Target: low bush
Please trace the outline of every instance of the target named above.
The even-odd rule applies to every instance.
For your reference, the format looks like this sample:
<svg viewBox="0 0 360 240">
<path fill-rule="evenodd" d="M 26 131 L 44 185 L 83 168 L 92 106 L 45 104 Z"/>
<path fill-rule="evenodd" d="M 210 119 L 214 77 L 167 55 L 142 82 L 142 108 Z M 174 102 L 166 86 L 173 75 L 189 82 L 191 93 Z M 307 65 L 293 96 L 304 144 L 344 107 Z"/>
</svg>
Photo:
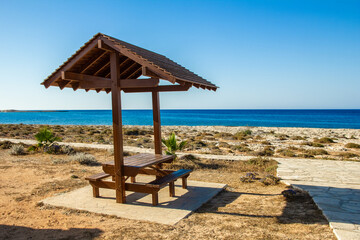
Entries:
<svg viewBox="0 0 360 240">
<path fill-rule="evenodd" d="M 256 157 L 258 158 L 253 158 L 246 161 L 247 164 L 259 166 L 264 166 L 268 165 L 271 161 L 274 161 L 267 158 Z"/>
<path fill-rule="evenodd" d="M 12 147 L 13 143 L 9 141 L 3 141 L 1 142 L 0 143 L 0 149 L 10 149 Z"/>
<path fill-rule="evenodd" d="M 323 147 L 325 146 L 321 144 L 316 142 L 304 142 L 300 145 L 303 145 L 315 147 Z"/>
<path fill-rule="evenodd" d="M 240 181 L 244 183 L 250 183 L 256 180 L 258 175 L 258 173 L 254 172 L 247 172 L 245 176 L 240 178 Z"/>
<path fill-rule="evenodd" d="M 314 141 L 314 142 L 321 143 L 334 143 L 334 140 L 330 138 L 326 137 L 325 137 L 318 139 L 319 138 L 315 138 Z"/>
<path fill-rule="evenodd" d="M 79 152 L 81 153 L 77 153 L 71 157 L 72 161 L 78 162 L 78 163 L 82 165 L 95 166 L 99 166 L 100 164 L 93 155 L 85 153 L 83 153 Z"/>
<path fill-rule="evenodd" d="M 16 144 L 18 145 L 13 145 L 10 149 L 10 154 L 13 155 L 25 155 L 25 150 L 23 146 L 24 145 L 20 145 Z"/>
<path fill-rule="evenodd" d="M 244 140 L 251 136 L 252 132 L 252 131 L 248 129 L 249 130 L 246 130 L 240 131 L 234 134 L 234 137 L 238 140 Z"/>
<path fill-rule="evenodd" d="M 293 136 L 292 135 L 291 140 L 305 140 L 305 138 L 301 136 Z"/>
<path fill-rule="evenodd" d="M 342 153 L 341 153 L 337 155 L 343 158 L 352 158 L 360 156 L 358 155 L 353 153 L 346 152 Z"/>
<path fill-rule="evenodd" d="M 286 157 L 296 157 L 296 155 L 292 150 L 288 149 L 278 149 L 276 152 L 280 155 Z"/>
<path fill-rule="evenodd" d="M 77 152 L 70 146 L 68 145 L 62 145 L 60 148 L 61 153 L 68 155 L 73 155 Z"/>
<path fill-rule="evenodd" d="M 276 185 L 280 182 L 280 178 L 277 177 L 273 175 L 269 174 L 270 175 L 267 175 L 263 178 L 258 181 L 260 182 L 267 186 L 272 185 Z"/>
<path fill-rule="evenodd" d="M 232 151 L 233 150 L 236 150 L 240 152 L 250 152 L 252 151 L 248 146 L 247 144 L 241 144 L 239 145 L 235 145 L 231 146 Z"/>
<path fill-rule="evenodd" d="M 348 143 L 344 146 L 347 148 L 360 148 L 360 144 L 352 143 Z"/>
<path fill-rule="evenodd" d="M 328 155 L 328 152 L 326 150 L 320 149 L 310 149 L 305 151 L 307 152 L 305 153 L 312 155 Z"/>
<path fill-rule="evenodd" d="M 257 156 L 273 156 L 274 154 L 274 148 L 269 146 L 265 146 L 263 150 L 255 152 L 254 155 Z"/>
</svg>

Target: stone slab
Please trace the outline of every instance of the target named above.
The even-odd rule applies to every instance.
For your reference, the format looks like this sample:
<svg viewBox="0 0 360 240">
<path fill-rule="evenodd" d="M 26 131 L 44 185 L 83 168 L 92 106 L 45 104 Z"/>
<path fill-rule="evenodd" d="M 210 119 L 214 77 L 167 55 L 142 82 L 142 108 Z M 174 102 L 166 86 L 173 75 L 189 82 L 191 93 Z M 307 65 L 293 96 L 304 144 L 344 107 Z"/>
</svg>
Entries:
<svg viewBox="0 0 360 240">
<path fill-rule="evenodd" d="M 314 201 L 327 219 L 337 238 L 341 240 L 347 240 L 360 239 L 360 162 L 331 161 L 329 160 L 309 160 L 283 159 L 279 160 L 278 175 L 285 183 L 304 190 L 312 196 Z"/>
<path fill-rule="evenodd" d="M 169 197 L 169 190 L 167 186 L 159 191 L 159 206 L 152 206 L 152 199 L 151 194 L 147 194 L 127 192 L 127 204 L 118 204 L 115 200 L 115 191 L 110 189 L 100 189 L 100 197 L 95 199 L 92 195 L 92 189 L 90 185 L 73 191 L 61 194 L 40 201 L 46 205 L 55 206 L 87 211 L 102 214 L 113 215 L 124 218 L 147 221 L 171 225 L 175 224 L 190 214 L 212 198 L 225 188 L 225 184 L 214 183 L 194 181 L 188 181 L 188 189 L 181 189 L 181 179 L 175 183 L 175 197 Z M 145 182 L 150 180 L 148 176 L 141 176 L 136 180 Z"/>
</svg>

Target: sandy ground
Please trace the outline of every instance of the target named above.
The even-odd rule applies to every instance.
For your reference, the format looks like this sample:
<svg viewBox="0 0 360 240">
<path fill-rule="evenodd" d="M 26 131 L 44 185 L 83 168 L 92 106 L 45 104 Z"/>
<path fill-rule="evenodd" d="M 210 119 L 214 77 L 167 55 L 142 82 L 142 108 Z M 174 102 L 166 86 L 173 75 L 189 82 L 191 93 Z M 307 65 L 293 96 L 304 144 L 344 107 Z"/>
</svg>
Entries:
<svg viewBox="0 0 360 240">
<path fill-rule="evenodd" d="M 267 166 L 260 166 L 248 164 L 244 162 L 201 161 L 189 179 L 229 184 L 228 188 L 187 218 L 182 220 L 176 226 L 171 226 L 125 219 L 71 210 L 45 207 L 37 204 L 41 199 L 86 185 L 85 177 L 101 170 L 99 166 L 84 166 L 70 160 L 68 155 L 54 155 L 39 153 L 16 156 L 9 155 L 9 150 L 0 150 L 0 193 L 1 197 L 0 206 L 0 239 L 140 239 L 335 239 L 333 234 L 327 222 L 308 196 L 293 200 L 287 200 L 280 193 L 287 188 L 282 184 L 271 186 L 265 186 L 259 182 L 249 183 L 242 183 L 239 178 L 249 171 L 256 171 L 262 176 L 267 174 L 264 170 Z M 98 161 L 103 162 L 113 158 L 108 151 L 94 150 L 86 150 L 96 157 Z M 180 161 L 171 167 L 175 168 L 193 164 Z"/>
</svg>

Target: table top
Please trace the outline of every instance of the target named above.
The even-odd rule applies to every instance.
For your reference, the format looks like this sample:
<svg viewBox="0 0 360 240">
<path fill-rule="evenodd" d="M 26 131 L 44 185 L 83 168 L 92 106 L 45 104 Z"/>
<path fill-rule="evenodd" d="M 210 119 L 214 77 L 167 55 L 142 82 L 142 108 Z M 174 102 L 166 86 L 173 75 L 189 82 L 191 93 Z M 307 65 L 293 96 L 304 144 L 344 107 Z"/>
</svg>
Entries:
<svg viewBox="0 0 360 240">
<path fill-rule="evenodd" d="M 131 156 L 124 157 L 124 165 L 125 167 L 144 168 L 153 165 L 159 164 L 165 162 L 171 161 L 175 158 L 174 157 L 173 155 L 150 154 L 151 153 L 141 153 L 143 154 L 139 154 Z M 105 163 L 102 165 L 109 166 L 114 166 L 114 162 L 113 160 Z"/>
</svg>

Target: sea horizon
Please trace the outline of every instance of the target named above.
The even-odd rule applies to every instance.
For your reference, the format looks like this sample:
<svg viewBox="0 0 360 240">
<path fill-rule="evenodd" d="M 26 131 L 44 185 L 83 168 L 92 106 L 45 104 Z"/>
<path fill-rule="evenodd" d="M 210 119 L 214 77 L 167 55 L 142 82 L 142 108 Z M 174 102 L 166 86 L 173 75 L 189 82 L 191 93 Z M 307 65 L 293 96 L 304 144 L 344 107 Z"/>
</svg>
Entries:
<svg viewBox="0 0 360 240">
<path fill-rule="evenodd" d="M 237 126 L 260 127 L 292 127 L 315 128 L 333 128 L 360 129 L 360 109 L 161 109 L 161 119 L 162 125 L 177 126 L 175 125 L 196 126 Z M 64 110 L 17 110 L 14 112 L 0 112 L 0 124 L 35 124 L 58 125 L 112 125 L 112 115 L 111 110 L 107 109 L 91 110 Z M 123 125 L 152 125 L 152 109 L 123 109 Z"/>
</svg>

